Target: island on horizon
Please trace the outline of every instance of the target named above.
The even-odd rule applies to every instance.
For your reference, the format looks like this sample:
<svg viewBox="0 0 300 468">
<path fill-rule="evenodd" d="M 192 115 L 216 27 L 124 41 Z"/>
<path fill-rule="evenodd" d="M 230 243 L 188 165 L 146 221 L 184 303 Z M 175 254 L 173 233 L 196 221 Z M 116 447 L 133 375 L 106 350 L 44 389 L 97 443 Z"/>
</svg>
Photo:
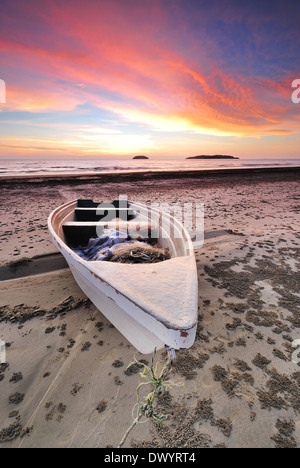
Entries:
<svg viewBox="0 0 300 468">
<path fill-rule="evenodd" d="M 228 155 L 197 155 L 199 156 L 194 156 L 188 157 L 185 159 L 240 159 L 237 157 L 232 156 Z"/>
<path fill-rule="evenodd" d="M 136 156 L 135 156 L 131 159 L 150 159 L 146 156 L 142 155 L 138 155 Z"/>
</svg>

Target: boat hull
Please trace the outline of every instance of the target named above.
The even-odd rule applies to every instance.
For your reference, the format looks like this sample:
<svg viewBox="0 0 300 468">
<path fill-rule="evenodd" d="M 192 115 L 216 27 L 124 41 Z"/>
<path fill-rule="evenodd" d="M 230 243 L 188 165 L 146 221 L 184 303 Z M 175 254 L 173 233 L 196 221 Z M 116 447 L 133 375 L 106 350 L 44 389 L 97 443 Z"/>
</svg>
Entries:
<svg viewBox="0 0 300 468">
<path fill-rule="evenodd" d="M 70 268 L 75 279 L 80 288 L 97 308 L 118 330 L 122 330 L 122 335 L 140 352 L 144 354 L 152 353 L 154 348 L 161 349 L 164 347 L 164 343 L 160 341 L 157 337 L 150 332 L 138 322 L 125 312 L 124 308 L 120 307 L 113 298 L 114 294 L 112 290 L 110 295 L 101 291 L 97 285 L 93 284 L 94 282 L 86 279 L 85 275 L 80 272 L 79 269 L 70 265 Z"/>
</svg>

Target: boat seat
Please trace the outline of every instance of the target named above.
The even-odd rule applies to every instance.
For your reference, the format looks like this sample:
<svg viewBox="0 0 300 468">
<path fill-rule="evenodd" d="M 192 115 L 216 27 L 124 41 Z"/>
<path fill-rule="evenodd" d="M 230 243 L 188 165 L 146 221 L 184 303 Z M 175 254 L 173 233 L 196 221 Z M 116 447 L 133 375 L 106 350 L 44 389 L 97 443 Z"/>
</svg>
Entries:
<svg viewBox="0 0 300 468">
<path fill-rule="evenodd" d="M 101 204 L 101 208 L 114 206 L 116 208 L 128 208 L 130 207 L 130 203 L 126 200 L 116 200 L 111 203 L 101 202 L 94 202 L 93 200 L 87 199 L 79 199 L 77 202 L 77 207 L 80 208 L 98 208 Z"/>
<path fill-rule="evenodd" d="M 97 208 L 95 207 L 99 206 L 100 202 L 99 203 L 95 202 L 92 201 L 94 200 L 84 199 L 79 199 L 77 202 L 77 206 L 80 207 L 89 208 Z"/>
<path fill-rule="evenodd" d="M 105 218 L 105 221 L 111 221 L 116 218 L 119 218 L 123 220 L 131 220 L 136 217 L 136 213 L 128 208 L 122 208 L 102 207 L 103 206 L 95 208 L 96 207 L 75 208 L 75 221 L 99 221 Z"/>
<path fill-rule="evenodd" d="M 66 222 L 63 226 L 63 231 L 67 245 L 74 248 L 86 246 L 91 238 L 96 238 L 100 236 L 104 229 L 116 229 L 122 231 L 127 231 L 132 237 L 141 235 L 145 239 L 146 239 L 151 243 L 156 243 L 158 239 L 158 227 L 145 222 L 128 222 L 119 220 L 121 221 L 109 222 L 92 222 L 74 221 Z"/>
</svg>

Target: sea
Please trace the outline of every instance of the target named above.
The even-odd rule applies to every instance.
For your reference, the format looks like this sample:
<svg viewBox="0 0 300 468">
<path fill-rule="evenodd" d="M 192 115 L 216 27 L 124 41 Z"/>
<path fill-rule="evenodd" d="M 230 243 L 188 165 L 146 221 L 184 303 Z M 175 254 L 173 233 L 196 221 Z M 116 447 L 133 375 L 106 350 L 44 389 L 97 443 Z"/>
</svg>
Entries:
<svg viewBox="0 0 300 468">
<path fill-rule="evenodd" d="M 148 171 L 183 171 L 212 169 L 245 168 L 278 167 L 300 167 L 300 157 L 297 159 L 245 159 L 210 159 L 206 160 L 196 159 L 108 159 L 70 159 L 66 160 L 30 159 L 0 159 L 0 177 L 32 175 L 49 175 L 54 174 L 63 175 L 91 173 L 139 172 Z"/>
</svg>

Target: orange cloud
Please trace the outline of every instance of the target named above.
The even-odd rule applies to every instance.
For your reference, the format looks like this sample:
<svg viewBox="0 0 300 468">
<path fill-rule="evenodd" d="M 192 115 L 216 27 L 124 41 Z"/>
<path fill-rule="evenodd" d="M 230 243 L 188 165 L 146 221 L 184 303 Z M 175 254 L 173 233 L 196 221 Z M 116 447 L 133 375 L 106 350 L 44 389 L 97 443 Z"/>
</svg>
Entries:
<svg viewBox="0 0 300 468">
<path fill-rule="evenodd" d="M 46 88 L 38 88 L 33 86 L 28 86 L 24 87 L 11 85 L 13 86 L 8 86 L 7 93 L 7 104 L 6 109 L 9 110 L 19 111 L 38 112 L 70 111 L 76 108 L 77 105 L 81 103 L 81 99 L 76 98 L 75 93 L 67 95 L 66 94 L 63 89 L 55 88 L 50 86 Z"/>
</svg>

